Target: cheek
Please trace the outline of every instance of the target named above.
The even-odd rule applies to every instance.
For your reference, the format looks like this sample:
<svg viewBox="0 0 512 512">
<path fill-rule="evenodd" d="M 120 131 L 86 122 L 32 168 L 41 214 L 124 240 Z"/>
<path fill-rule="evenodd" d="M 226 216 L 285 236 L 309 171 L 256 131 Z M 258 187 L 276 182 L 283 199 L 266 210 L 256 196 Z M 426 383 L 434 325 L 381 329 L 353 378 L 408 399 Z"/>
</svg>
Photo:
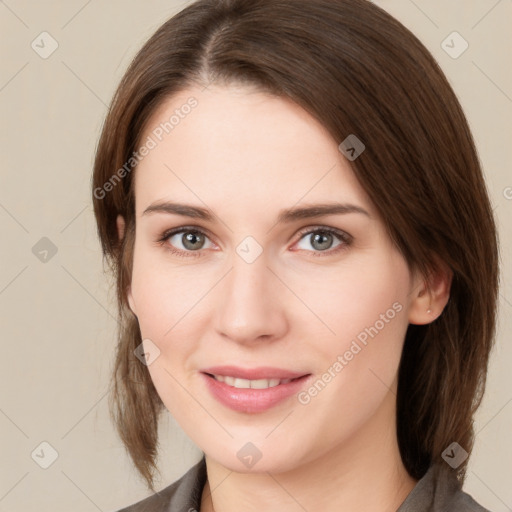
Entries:
<svg viewBox="0 0 512 512">
<path fill-rule="evenodd" d="M 214 285 L 216 277 L 211 271 L 209 275 L 200 275 L 189 267 L 184 266 L 182 270 L 176 266 L 166 265 L 161 255 L 142 250 L 136 250 L 134 256 L 131 290 L 134 301 L 142 339 L 149 339 L 158 347 L 159 355 L 148 367 L 149 372 L 158 393 L 170 412 L 179 416 L 188 408 L 183 405 L 192 406 L 190 396 L 183 390 L 195 370 L 193 366 L 195 353 L 210 319 L 207 309 L 209 303 L 205 296 Z"/>
<path fill-rule="evenodd" d="M 330 272 L 324 276 L 320 275 L 313 279 L 314 284 L 307 292 L 304 288 L 302 294 L 308 298 L 308 303 L 325 326 L 323 339 L 329 341 L 329 329 L 333 340 L 338 339 L 336 349 L 342 348 L 344 343 L 358 337 L 363 338 L 366 330 L 373 326 L 380 332 L 402 331 L 404 322 L 407 323 L 405 312 L 408 306 L 410 287 L 410 277 L 407 265 L 402 258 L 394 254 L 386 254 L 378 258 L 372 257 L 362 258 L 357 262 Z"/>
<path fill-rule="evenodd" d="M 208 291 L 209 284 L 202 278 L 185 266 L 182 270 L 179 266 L 166 264 L 165 257 L 163 250 L 153 251 L 135 248 L 131 290 L 136 307 L 137 316 L 143 337 L 159 339 L 164 342 L 187 324 L 189 313 L 193 313 L 201 298 Z"/>
<path fill-rule="evenodd" d="M 357 388 L 357 394 L 366 393 L 370 395 L 380 389 L 384 392 L 392 385 L 400 360 L 404 339 L 408 324 L 408 306 L 410 298 L 410 275 L 406 262 L 399 256 L 392 253 L 365 263 L 361 258 L 360 265 L 352 265 L 333 274 L 329 280 L 316 280 L 320 285 L 314 287 L 314 293 L 309 295 L 311 307 L 328 328 L 321 325 L 323 335 L 317 338 L 318 342 L 315 349 L 325 367 L 317 369 L 322 373 L 335 364 L 337 365 L 331 372 L 336 374 L 334 388 Z"/>
<path fill-rule="evenodd" d="M 156 390 L 167 409 L 176 418 L 184 422 L 193 411 L 200 413 L 194 409 L 194 402 L 186 391 L 188 384 L 187 368 L 190 366 L 191 356 L 197 348 L 195 341 L 195 325 L 191 320 L 200 308 L 199 298 L 206 292 L 190 282 L 190 273 L 181 273 L 175 269 L 170 273 L 161 265 L 150 264 L 149 258 L 140 257 L 134 265 L 132 280 L 132 295 L 136 304 L 137 316 L 142 338 L 151 340 L 158 348 L 158 356 L 147 368 Z"/>
<path fill-rule="evenodd" d="M 312 300 L 317 313 L 335 333 L 334 335 L 325 329 L 323 335 L 316 338 L 317 342 L 314 348 L 317 374 L 312 386 L 299 396 L 299 402 L 304 405 L 303 415 L 323 430 L 325 439 L 349 438 L 362 428 L 369 419 L 383 410 L 382 405 L 385 400 L 388 405 L 396 393 L 395 380 L 399 365 L 405 333 L 408 325 L 407 312 L 409 296 L 409 270 L 401 259 L 392 258 L 373 261 L 372 265 L 351 266 L 346 273 L 340 272 L 336 277 L 315 290 Z"/>
</svg>

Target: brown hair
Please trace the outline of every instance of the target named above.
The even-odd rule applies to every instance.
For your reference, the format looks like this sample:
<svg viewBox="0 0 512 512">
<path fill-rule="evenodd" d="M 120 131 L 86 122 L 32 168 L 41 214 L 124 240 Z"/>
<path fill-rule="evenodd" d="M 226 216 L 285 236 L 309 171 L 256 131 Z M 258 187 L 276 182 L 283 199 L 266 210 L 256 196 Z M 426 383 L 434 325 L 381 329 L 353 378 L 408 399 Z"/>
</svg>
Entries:
<svg viewBox="0 0 512 512">
<path fill-rule="evenodd" d="M 112 384 L 111 407 L 118 431 L 137 468 L 152 490 L 158 441 L 158 418 L 163 406 L 146 369 L 132 354 L 142 340 L 137 320 L 128 308 L 126 293 L 130 282 L 135 226 L 133 174 L 126 164 L 133 157 L 146 122 L 164 100 L 192 85 L 240 83 L 254 86 L 273 95 L 290 98 L 321 122 L 338 142 L 355 133 L 367 148 L 352 164 L 353 171 L 379 211 L 389 233 L 409 265 L 426 275 L 438 269 L 436 262 L 441 261 L 453 272 L 450 300 L 440 317 L 429 325 L 409 325 L 399 369 L 397 404 L 397 435 L 403 463 L 410 475 L 419 480 L 432 463 L 440 461 L 442 452 L 455 440 L 470 454 L 474 440 L 473 415 L 484 393 L 488 360 L 494 337 L 498 278 L 498 254 L 495 224 L 473 139 L 460 104 L 434 58 L 410 31 L 380 8 L 365 0 L 198 0 L 162 25 L 135 57 L 117 89 L 98 144 L 92 183 L 94 210 L 103 251 L 116 279 L 120 328 Z M 116 226 L 116 215 L 123 215 L 126 222 L 125 237 L 119 242 Z M 464 479 L 467 460 L 456 470 L 460 481 Z"/>
</svg>

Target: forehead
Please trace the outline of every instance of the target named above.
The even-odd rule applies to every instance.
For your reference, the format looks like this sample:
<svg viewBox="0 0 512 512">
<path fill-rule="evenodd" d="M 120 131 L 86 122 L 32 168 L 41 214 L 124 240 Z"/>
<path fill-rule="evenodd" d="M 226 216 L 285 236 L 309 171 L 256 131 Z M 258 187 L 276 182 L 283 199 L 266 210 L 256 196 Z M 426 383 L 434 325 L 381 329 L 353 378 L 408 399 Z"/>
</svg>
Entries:
<svg viewBox="0 0 512 512">
<path fill-rule="evenodd" d="M 151 148 L 138 164 L 135 174 L 135 188 L 137 215 L 153 201 L 163 199 L 173 199 L 194 202 L 203 201 L 213 208 L 222 205 L 253 213 L 277 206 L 290 206 L 300 201 L 309 202 L 324 200 L 356 202 L 371 210 L 371 203 L 356 178 L 348 162 L 338 150 L 338 144 L 321 124 L 301 107 L 291 101 L 241 86 L 211 86 L 206 89 L 190 88 L 166 99 L 150 118 L 139 142 Z"/>
</svg>

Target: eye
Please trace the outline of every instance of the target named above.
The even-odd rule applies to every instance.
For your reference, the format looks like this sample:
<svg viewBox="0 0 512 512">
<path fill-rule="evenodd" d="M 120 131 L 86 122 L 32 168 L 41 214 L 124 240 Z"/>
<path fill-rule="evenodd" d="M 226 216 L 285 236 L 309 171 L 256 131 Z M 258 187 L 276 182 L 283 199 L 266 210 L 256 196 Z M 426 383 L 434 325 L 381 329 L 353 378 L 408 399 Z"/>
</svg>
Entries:
<svg viewBox="0 0 512 512">
<path fill-rule="evenodd" d="M 185 257 L 198 257 L 202 255 L 201 250 L 216 247 L 209 239 L 208 235 L 198 228 L 192 227 L 181 227 L 164 232 L 156 242 L 161 245 L 174 254 Z M 325 256 L 334 254 L 346 249 L 352 242 L 352 236 L 342 231 L 326 227 L 318 227 L 314 229 L 303 230 L 299 233 L 301 237 L 299 241 L 296 245 L 301 250 L 312 252 L 314 256 Z M 304 247 L 310 243 L 309 247 Z M 313 246 L 313 251 L 309 248 Z M 333 246 L 336 241 L 338 243 Z"/>
<path fill-rule="evenodd" d="M 297 244 L 303 243 L 303 246 L 298 245 L 299 249 L 312 251 L 306 246 L 313 247 L 313 256 L 325 256 L 321 253 L 328 253 L 324 255 L 330 255 L 346 249 L 351 244 L 353 239 L 349 234 L 332 228 L 322 227 L 300 232 L 301 238 Z M 337 241 L 338 243 L 333 247 L 333 243 Z"/>
<path fill-rule="evenodd" d="M 190 227 L 182 227 L 172 230 L 166 231 L 157 241 L 172 253 L 182 256 L 190 256 L 195 257 L 200 256 L 200 250 L 210 248 L 215 246 L 204 232 L 196 228 Z M 210 244 L 205 246 L 207 240 Z"/>
</svg>

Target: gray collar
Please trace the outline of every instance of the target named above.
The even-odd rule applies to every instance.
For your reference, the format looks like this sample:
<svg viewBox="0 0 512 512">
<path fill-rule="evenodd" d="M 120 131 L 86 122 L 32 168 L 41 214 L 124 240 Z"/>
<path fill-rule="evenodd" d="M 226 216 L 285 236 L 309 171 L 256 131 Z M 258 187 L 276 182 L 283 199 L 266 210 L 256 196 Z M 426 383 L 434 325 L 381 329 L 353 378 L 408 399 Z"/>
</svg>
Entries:
<svg viewBox="0 0 512 512">
<path fill-rule="evenodd" d="M 396 512 L 491 512 L 475 502 L 471 496 L 462 491 L 455 472 L 443 464 L 438 464 L 430 467 L 426 474 L 420 479 Z M 207 479 L 205 456 L 193 466 L 178 480 L 169 486 L 149 497 L 117 512 L 196 512 L 200 511 L 202 492 Z"/>
</svg>

